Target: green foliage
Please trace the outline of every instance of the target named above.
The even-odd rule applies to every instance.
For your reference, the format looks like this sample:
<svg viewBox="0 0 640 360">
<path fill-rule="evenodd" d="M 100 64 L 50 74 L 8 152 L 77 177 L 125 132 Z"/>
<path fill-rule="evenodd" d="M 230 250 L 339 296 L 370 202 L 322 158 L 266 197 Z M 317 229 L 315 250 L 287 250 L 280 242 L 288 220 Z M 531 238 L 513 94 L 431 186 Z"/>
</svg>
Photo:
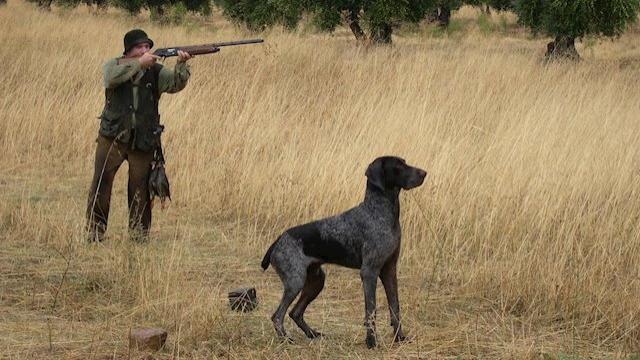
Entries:
<svg viewBox="0 0 640 360">
<path fill-rule="evenodd" d="M 27 1 L 36 5 L 42 9 L 49 10 L 51 5 L 55 4 L 61 7 L 66 10 L 72 9 L 82 2 L 79 0 L 27 0 Z"/>
<path fill-rule="evenodd" d="M 482 13 L 478 16 L 477 23 L 480 30 L 484 35 L 488 35 L 494 32 L 495 30 L 495 26 L 490 20 L 489 16 L 484 13 Z"/>
<path fill-rule="evenodd" d="M 168 22 L 166 17 L 164 14 L 164 9 L 161 7 L 155 7 L 155 6 L 150 8 L 150 17 L 151 21 L 158 22 L 162 24 L 167 24 Z"/>
<path fill-rule="evenodd" d="M 513 0 L 464 0 L 464 4 L 474 6 L 478 6 L 487 5 L 497 10 L 505 10 L 513 8 Z"/>
<path fill-rule="evenodd" d="M 447 27 L 443 27 L 439 26 L 433 27 L 428 28 L 426 34 L 431 37 L 436 38 L 444 38 L 446 37 L 450 39 L 461 39 L 465 32 L 465 26 L 464 22 L 454 19 L 452 19 Z"/>
<path fill-rule="evenodd" d="M 276 16 L 275 14 L 276 10 L 269 1 L 253 0 L 216 0 L 216 4 L 220 6 L 224 9 L 224 15 L 232 20 L 236 22 L 244 23 L 250 30 L 257 31 L 261 30 L 275 23 Z"/>
<path fill-rule="evenodd" d="M 510 10 L 514 8 L 514 0 L 486 0 L 486 4 L 493 8 L 497 10 Z"/>
<path fill-rule="evenodd" d="M 572 38 L 581 38 L 587 35 L 616 36 L 621 34 L 629 24 L 636 20 L 640 9 L 640 0 L 517 0 L 515 9 L 519 17 L 519 22 L 535 31 L 553 36 L 564 36 Z"/>
<path fill-rule="evenodd" d="M 145 4 L 144 0 L 113 0 L 113 5 L 117 7 L 121 8 L 125 10 L 129 13 L 133 15 L 137 14 L 142 10 L 145 5 Z"/>
<path fill-rule="evenodd" d="M 295 28 L 302 15 L 303 6 L 303 2 L 299 1 L 281 0 L 214 0 L 214 3 L 223 9 L 223 15 L 237 23 L 243 24 L 252 31 L 261 31 L 271 26 L 278 24 L 282 25 L 290 29 Z"/>
<path fill-rule="evenodd" d="M 509 24 L 507 18 L 504 14 L 500 14 L 496 21 L 495 17 L 493 18 L 489 15 L 483 12 L 478 16 L 477 21 L 478 27 L 483 35 L 488 35 L 495 32 L 499 32 L 503 34 L 507 33 L 509 29 Z"/>
<path fill-rule="evenodd" d="M 446 28 L 445 32 L 448 36 L 453 37 L 451 36 L 456 37 L 458 38 L 464 34 L 465 26 L 464 22 L 459 20 L 453 19 L 452 21 L 451 19 L 449 26 Z"/>
<path fill-rule="evenodd" d="M 313 19 L 313 23 L 319 30 L 331 32 L 341 23 L 340 11 L 337 10 L 337 8 L 332 6 L 328 7 L 316 6 L 313 10 L 315 14 Z"/>
<path fill-rule="evenodd" d="M 172 2 L 172 4 L 176 5 L 180 4 L 185 6 L 186 10 L 198 13 L 205 16 L 211 15 L 212 11 L 211 5 L 210 1 L 202 0 L 180 0 L 182 1 Z"/>
<path fill-rule="evenodd" d="M 56 3 L 56 4 L 64 8 L 69 9 L 75 8 L 77 6 L 81 3 L 81 0 L 58 0 L 54 2 Z"/>
<path fill-rule="evenodd" d="M 260 31 L 274 25 L 281 25 L 291 29 L 295 28 L 304 14 L 310 15 L 314 24 L 322 31 L 332 31 L 341 23 L 343 14 L 348 14 L 352 17 L 351 21 L 359 28 L 361 20 L 364 28 L 368 29 L 372 39 L 390 39 L 392 28 L 406 22 L 412 22 L 416 23 L 423 19 L 427 10 L 433 7 L 435 0 L 214 0 L 215 4 L 221 7 L 225 16 L 238 23 L 244 24 L 248 29 Z"/>
<path fill-rule="evenodd" d="M 437 0 L 436 2 L 436 6 L 441 7 L 445 7 L 453 11 L 458 9 L 463 5 L 463 1 L 461 0 Z M 478 2 L 480 2 L 476 0 L 471 0 L 470 3 Z"/>
<path fill-rule="evenodd" d="M 142 9 L 146 9 L 150 10 L 152 20 L 164 23 L 181 23 L 188 11 L 196 12 L 205 16 L 211 14 L 211 6 L 208 0 L 111 0 L 111 4 L 117 7 L 121 8 L 133 15 L 138 14 Z M 63 0 L 65 1 L 71 1 L 73 0 Z M 55 0 L 58 1 L 64 1 L 62 0 Z"/>
<path fill-rule="evenodd" d="M 188 11 L 187 7 L 184 3 L 180 2 L 171 6 L 171 7 L 168 13 L 168 21 L 173 24 L 182 24 L 186 16 Z"/>
<path fill-rule="evenodd" d="M 507 18 L 504 14 L 501 14 L 499 18 L 499 27 L 501 32 L 506 34 L 507 33 L 509 28 L 509 24 Z"/>
</svg>

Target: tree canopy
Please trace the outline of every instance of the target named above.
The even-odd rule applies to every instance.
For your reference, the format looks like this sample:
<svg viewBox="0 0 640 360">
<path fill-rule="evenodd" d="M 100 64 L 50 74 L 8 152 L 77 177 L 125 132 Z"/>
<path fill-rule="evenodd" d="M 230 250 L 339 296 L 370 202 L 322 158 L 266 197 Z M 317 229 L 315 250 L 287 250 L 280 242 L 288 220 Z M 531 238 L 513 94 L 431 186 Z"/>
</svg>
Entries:
<svg viewBox="0 0 640 360">
<path fill-rule="evenodd" d="M 244 24 L 250 29 L 259 30 L 277 24 L 290 28 L 295 27 L 305 13 L 311 15 L 314 23 L 322 30 L 331 31 L 343 21 L 347 23 L 357 39 L 369 39 L 375 42 L 386 43 L 391 42 L 391 36 L 394 26 L 403 22 L 419 22 L 424 18 L 427 11 L 434 6 L 435 0 L 287 0 L 214 0 L 217 6 L 222 7 L 225 15 L 235 21 Z"/>
<path fill-rule="evenodd" d="M 552 36 L 556 39 L 548 45 L 547 56 L 558 56 L 574 58 L 579 57 L 575 48 L 575 40 L 588 35 L 613 37 L 621 34 L 631 22 L 636 21 L 640 7 L 640 0 L 516 0 L 515 9 L 521 24 L 530 28 L 535 32 Z"/>
</svg>

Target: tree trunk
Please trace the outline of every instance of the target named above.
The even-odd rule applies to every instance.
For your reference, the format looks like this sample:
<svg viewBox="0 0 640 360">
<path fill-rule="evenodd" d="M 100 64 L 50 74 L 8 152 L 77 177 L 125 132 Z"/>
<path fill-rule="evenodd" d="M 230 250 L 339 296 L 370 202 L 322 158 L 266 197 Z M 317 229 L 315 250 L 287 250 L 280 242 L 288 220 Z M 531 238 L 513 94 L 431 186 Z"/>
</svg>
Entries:
<svg viewBox="0 0 640 360">
<path fill-rule="evenodd" d="M 439 6 L 438 18 L 439 26 L 443 28 L 448 28 L 450 21 L 451 14 L 451 10 L 449 6 L 441 6 L 440 8 Z"/>
<path fill-rule="evenodd" d="M 438 20 L 439 12 L 439 8 L 435 8 L 427 12 L 426 17 L 427 22 L 430 23 L 436 22 Z"/>
<path fill-rule="evenodd" d="M 392 28 L 390 24 L 380 24 L 375 26 L 371 30 L 371 39 L 373 43 L 380 44 L 390 44 L 392 41 L 391 34 L 392 36 Z"/>
<path fill-rule="evenodd" d="M 349 9 L 347 16 L 347 21 L 350 28 L 352 32 L 358 41 L 362 41 L 365 40 L 365 34 L 361 27 L 359 23 L 359 15 L 357 9 Z"/>
<path fill-rule="evenodd" d="M 575 38 L 566 36 L 557 36 L 554 41 L 547 44 L 547 51 L 545 55 L 547 60 L 564 59 L 571 60 L 575 61 L 580 60 L 580 56 L 577 51 L 575 47 Z"/>
<path fill-rule="evenodd" d="M 106 12 L 107 8 L 108 8 L 108 4 L 107 0 L 95 0 L 96 5 L 98 13 L 99 12 Z"/>
</svg>

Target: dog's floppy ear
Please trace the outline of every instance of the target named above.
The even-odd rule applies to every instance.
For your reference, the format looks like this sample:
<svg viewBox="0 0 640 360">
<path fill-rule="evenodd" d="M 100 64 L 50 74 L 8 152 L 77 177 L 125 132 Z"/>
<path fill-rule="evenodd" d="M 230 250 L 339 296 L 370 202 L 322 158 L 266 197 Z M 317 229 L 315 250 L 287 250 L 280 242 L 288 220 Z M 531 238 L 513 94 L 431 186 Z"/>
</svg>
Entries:
<svg viewBox="0 0 640 360">
<path fill-rule="evenodd" d="M 371 163 L 368 167 L 365 174 L 368 179 L 368 182 L 372 184 L 375 187 L 383 191 L 385 190 L 384 172 L 382 159 L 378 158 Z"/>
</svg>

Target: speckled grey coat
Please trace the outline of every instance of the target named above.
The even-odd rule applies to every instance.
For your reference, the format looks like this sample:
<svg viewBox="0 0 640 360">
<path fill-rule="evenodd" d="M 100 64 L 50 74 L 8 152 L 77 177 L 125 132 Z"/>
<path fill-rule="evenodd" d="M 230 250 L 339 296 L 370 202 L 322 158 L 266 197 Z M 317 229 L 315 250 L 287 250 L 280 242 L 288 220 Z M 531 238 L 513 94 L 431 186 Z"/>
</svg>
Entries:
<svg viewBox="0 0 640 360">
<path fill-rule="evenodd" d="M 405 339 L 400 323 L 396 268 L 401 240 L 399 194 L 401 189 L 411 189 L 422 184 L 426 176 L 426 171 L 407 165 L 404 160 L 396 157 L 380 157 L 373 161 L 366 170 L 367 186 L 364 201 L 358 206 L 338 215 L 288 229 L 269 248 L 262 262 L 263 270 L 272 264 L 283 282 L 284 290 L 282 301 L 272 317 L 277 334 L 281 336 L 287 336 L 283 324 L 285 312 L 301 290 L 301 297 L 290 313 L 291 317 L 310 339 L 322 335 L 308 326 L 304 320 L 303 315 L 309 303 L 314 300 L 323 288 L 325 275 L 320 266 L 326 262 L 360 270 L 365 296 L 365 325 L 367 329 L 366 343 L 368 347 L 375 347 L 375 294 L 377 278 L 381 279 L 388 299 L 391 316 L 391 322 L 395 332 L 395 341 Z"/>
</svg>

